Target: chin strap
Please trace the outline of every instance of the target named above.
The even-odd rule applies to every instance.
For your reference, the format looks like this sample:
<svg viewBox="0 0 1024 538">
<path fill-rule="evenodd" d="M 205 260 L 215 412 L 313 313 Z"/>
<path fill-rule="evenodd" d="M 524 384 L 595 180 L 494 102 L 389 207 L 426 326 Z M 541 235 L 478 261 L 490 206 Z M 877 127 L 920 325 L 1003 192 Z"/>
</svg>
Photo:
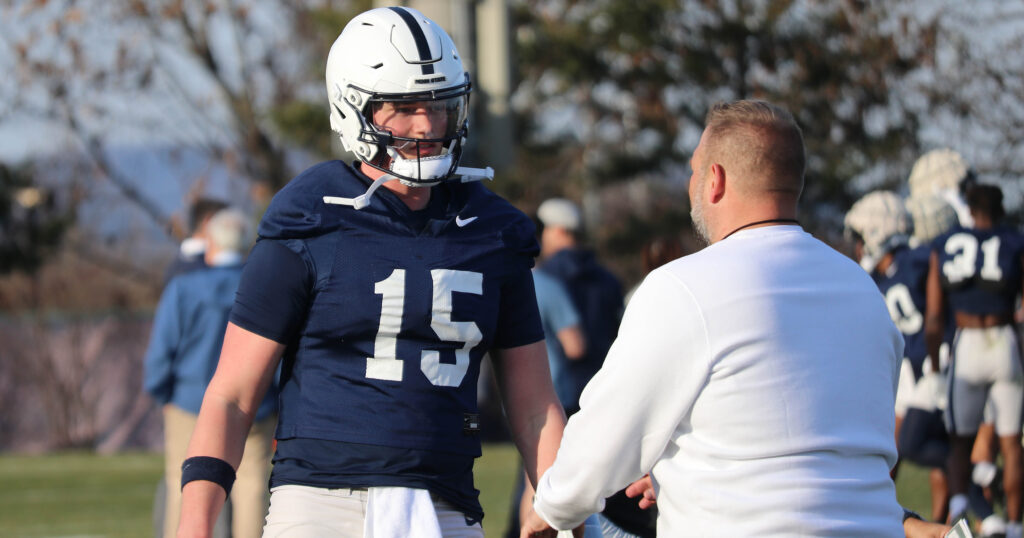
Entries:
<svg viewBox="0 0 1024 538">
<path fill-rule="evenodd" d="M 377 178 L 364 193 L 354 198 L 350 198 L 330 196 L 323 196 L 324 203 L 338 205 L 348 205 L 357 210 L 364 208 L 370 204 L 370 198 L 375 191 L 385 182 L 397 178 L 389 174 L 384 174 Z"/>
<path fill-rule="evenodd" d="M 335 205 L 347 205 L 352 207 L 357 210 L 367 207 L 370 203 L 370 197 L 384 182 L 398 178 L 389 174 L 384 174 L 377 178 L 364 193 L 354 198 L 339 197 L 333 196 L 323 196 L 324 203 Z M 458 167 L 453 175 L 462 183 L 484 180 L 493 180 L 494 174 L 494 170 L 490 167 L 482 168 Z"/>
</svg>

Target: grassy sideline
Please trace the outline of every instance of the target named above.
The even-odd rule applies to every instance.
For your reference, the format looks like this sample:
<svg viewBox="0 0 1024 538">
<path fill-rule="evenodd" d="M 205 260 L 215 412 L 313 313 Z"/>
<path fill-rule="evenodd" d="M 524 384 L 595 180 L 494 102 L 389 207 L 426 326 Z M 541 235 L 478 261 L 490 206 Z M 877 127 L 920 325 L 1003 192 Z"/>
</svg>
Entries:
<svg viewBox="0 0 1024 538">
<path fill-rule="evenodd" d="M 130 453 L 106 456 L 81 452 L 37 456 L 0 454 L 0 536 L 37 537 L 152 537 L 151 511 L 155 487 L 161 475 L 162 457 L 154 453 Z M 487 514 L 484 523 L 486 536 L 500 537 L 506 522 L 510 492 L 517 462 L 515 450 L 510 444 L 484 445 L 483 457 L 476 464 L 476 485 L 481 491 L 481 501 Z M 926 470 L 905 463 L 901 468 L 897 486 L 900 502 L 923 514 L 929 513 Z"/>
</svg>

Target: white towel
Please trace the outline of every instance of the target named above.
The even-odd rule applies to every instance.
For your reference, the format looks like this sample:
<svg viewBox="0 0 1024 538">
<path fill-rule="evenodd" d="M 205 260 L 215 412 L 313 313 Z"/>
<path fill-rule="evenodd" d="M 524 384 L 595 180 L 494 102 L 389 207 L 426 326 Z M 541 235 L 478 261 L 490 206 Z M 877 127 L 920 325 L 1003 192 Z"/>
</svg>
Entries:
<svg viewBox="0 0 1024 538">
<path fill-rule="evenodd" d="M 442 533 L 430 492 L 426 490 L 401 487 L 370 487 L 368 491 L 368 497 L 364 527 L 364 538 L 442 538 Z"/>
</svg>

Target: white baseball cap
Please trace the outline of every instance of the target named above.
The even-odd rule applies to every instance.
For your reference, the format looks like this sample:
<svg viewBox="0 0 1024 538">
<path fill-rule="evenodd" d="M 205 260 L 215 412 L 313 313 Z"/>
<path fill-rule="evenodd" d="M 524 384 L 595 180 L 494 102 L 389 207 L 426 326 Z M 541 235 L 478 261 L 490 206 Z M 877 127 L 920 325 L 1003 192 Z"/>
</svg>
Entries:
<svg viewBox="0 0 1024 538">
<path fill-rule="evenodd" d="M 578 231 L 582 226 L 582 220 L 580 211 L 576 204 L 569 200 L 562 198 L 554 198 L 544 201 L 538 208 L 537 215 L 540 221 L 547 227 L 560 227 L 572 231 Z"/>
</svg>

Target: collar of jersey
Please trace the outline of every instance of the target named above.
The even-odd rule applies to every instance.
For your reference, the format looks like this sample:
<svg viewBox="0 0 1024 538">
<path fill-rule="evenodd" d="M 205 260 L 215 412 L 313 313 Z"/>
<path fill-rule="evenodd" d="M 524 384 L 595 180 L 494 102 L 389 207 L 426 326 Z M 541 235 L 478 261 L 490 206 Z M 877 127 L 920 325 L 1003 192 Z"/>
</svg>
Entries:
<svg viewBox="0 0 1024 538">
<path fill-rule="evenodd" d="M 376 207 L 376 209 L 392 220 L 393 224 L 406 228 L 414 236 L 430 236 L 437 235 L 449 221 L 453 221 L 465 205 L 466 197 L 465 193 L 474 183 L 467 184 L 443 182 L 431 187 L 431 196 L 425 209 L 412 211 L 396 194 L 386 188 L 377 189 L 370 201 L 370 205 L 362 211 Z M 356 179 L 367 187 L 374 182 L 358 166 L 358 160 L 352 167 Z"/>
</svg>

